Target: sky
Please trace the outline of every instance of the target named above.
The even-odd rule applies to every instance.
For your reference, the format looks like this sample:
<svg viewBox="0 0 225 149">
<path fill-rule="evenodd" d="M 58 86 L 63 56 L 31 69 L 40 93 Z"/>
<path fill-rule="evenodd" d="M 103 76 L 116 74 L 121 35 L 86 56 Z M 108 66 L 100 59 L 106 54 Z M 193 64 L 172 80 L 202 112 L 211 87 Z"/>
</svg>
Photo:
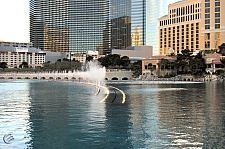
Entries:
<svg viewBox="0 0 225 149">
<path fill-rule="evenodd" d="M 29 0 L 0 0 L 0 41 L 2 40 L 6 42 L 25 42 L 23 43 L 29 42 Z M 177 1 L 181 1 L 179 0 L 169 0 L 169 4 L 171 4 Z"/>
</svg>

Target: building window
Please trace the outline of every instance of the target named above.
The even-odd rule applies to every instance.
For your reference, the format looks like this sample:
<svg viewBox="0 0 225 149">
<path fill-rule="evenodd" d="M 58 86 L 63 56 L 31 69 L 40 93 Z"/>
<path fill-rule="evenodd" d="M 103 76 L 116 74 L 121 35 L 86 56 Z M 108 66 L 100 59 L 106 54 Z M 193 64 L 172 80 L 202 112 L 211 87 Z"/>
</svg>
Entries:
<svg viewBox="0 0 225 149">
<path fill-rule="evenodd" d="M 210 41 L 206 41 L 205 44 L 205 48 L 210 48 Z"/>
<path fill-rule="evenodd" d="M 218 18 L 216 17 L 220 17 L 220 13 L 215 13 L 215 17 Z"/>
<path fill-rule="evenodd" d="M 210 3 L 205 3 L 205 7 L 210 7 Z"/>
<path fill-rule="evenodd" d="M 215 28 L 217 29 L 220 28 L 220 24 L 215 24 Z"/>
<path fill-rule="evenodd" d="M 205 18 L 210 18 L 210 14 L 205 14 Z"/>
<path fill-rule="evenodd" d="M 210 12 L 210 8 L 206 8 L 205 11 L 205 13 L 209 13 Z"/>
<path fill-rule="evenodd" d="M 210 29 L 210 25 L 205 25 L 205 29 Z"/>
<path fill-rule="evenodd" d="M 220 19 L 215 19 L 215 23 L 220 23 Z"/>
<path fill-rule="evenodd" d="M 220 2 L 215 2 L 215 6 L 220 6 Z"/>
<path fill-rule="evenodd" d="M 208 19 L 209 20 L 205 20 L 205 24 L 210 24 L 210 20 Z"/>
<path fill-rule="evenodd" d="M 215 8 L 215 12 L 220 12 L 220 7 L 216 7 L 218 8 Z"/>
</svg>

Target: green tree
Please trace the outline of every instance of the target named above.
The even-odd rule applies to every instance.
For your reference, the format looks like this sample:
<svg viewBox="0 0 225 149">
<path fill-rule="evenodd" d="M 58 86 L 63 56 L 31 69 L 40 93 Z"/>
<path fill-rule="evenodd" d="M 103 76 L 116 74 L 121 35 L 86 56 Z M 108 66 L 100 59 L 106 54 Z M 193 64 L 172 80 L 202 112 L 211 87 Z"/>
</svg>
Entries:
<svg viewBox="0 0 225 149">
<path fill-rule="evenodd" d="M 107 68 L 111 67 L 112 68 L 120 68 L 119 65 L 120 67 L 121 63 L 120 55 L 116 54 L 109 54 L 111 55 L 107 55 L 104 57 L 99 58 L 98 60 L 102 66 L 105 66 Z"/>
<path fill-rule="evenodd" d="M 123 56 L 122 58 L 121 56 L 120 65 L 124 66 L 124 68 L 127 68 L 130 63 L 130 58 L 127 56 Z"/>
<path fill-rule="evenodd" d="M 224 67 L 225 67 L 225 58 L 220 60 Z"/>
<path fill-rule="evenodd" d="M 181 51 L 182 54 L 177 54 L 177 59 L 175 63 L 175 65 L 177 70 L 177 74 L 183 74 L 187 73 L 189 66 L 189 62 L 191 58 L 191 54 L 190 50 L 186 49 Z"/>
<path fill-rule="evenodd" d="M 134 71 L 133 76 L 134 78 L 138 78 L 142 73 L 142 62 L 143 61 L 139 60 L 135 62 L 134 62 L 132 66 L 132 70 Z"/>
<path fill-rule="evenodd" d="M 219 47 L 219 53 L 223 55 L 224 57 L 225 55 L 225 43 L 222 43 Z"/>
<path fill-rule="evenodd" d="M 169 68 L 170 64 L 169 60 L 165 59 L 162 58 L 158 64 L 158 65 L 160 69 L 160 70 L 164 70 Z"/>
<path fill-rule="evenodd" d="M 93 60 L 93 57 L 92 56 L 88 56 L 87 58 L 86 56 L 86 61 L 89 62 Z"/>
<path fill-rule="evenodd" d="M 155 70 L 155 69 L 152 63 L 150 63 L 146 66 L 149 68 L 147 69 L 151 71 L 151 76 Z"/>
<path fill-rule="evenodd" d="M 4 68 L 2 69 L 7 68 L 7 63 L 5 62 L 1 62 L 0 64 L 0 68 Z"/>
<path fill-rule="evenodd" d="M 23 63 L 19 65 L 19 68 L 28 68 L 28 63 L 26 62 L 21 62 Z"/>
<path fill-rule="evenodd" d="M 192 75 L 198 76 L 202 76 L 204 74 L 206 66 L 204 58 L 203 59 L 202 54 L 201 52 L 199 53 L 191 59 L 190 58 L 189 66 L 191 70 Z"/>
</svg>

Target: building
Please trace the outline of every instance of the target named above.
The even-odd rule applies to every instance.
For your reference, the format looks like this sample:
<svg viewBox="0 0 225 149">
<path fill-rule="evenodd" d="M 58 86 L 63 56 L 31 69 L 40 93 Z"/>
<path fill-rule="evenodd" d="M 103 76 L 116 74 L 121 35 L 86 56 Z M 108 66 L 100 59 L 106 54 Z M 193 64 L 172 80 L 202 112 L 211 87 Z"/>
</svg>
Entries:
<svg viewBox="0 0 225 149">
<path fill-rule="evenodd" d="M 44 62 L 45 62 L 46 54 L 47 53 L 40 52 L 42 51 L 36 52 L 30 52 L 28 51 L 28 47 L 32 45 L 28 44 L 24 44 L 20 45 L 21 44 L 15 44 L 7 42 L 1 43 L 0 41 L 0 62 L 5 62 L 7 63 L 7 67 L 12 68 L 19 68 L 19 64 L 20 66 L 23 62 L 27 62 L 29 67 L 41 67 Z M 3 50 L 9 48 L 12 47 L 13 51 L 6 51 L 8 50 L 2 51 Z M 6 47 L 8 48 L 3 48 Z"/>
<path fill-rule="evenodd" d="M 142 45 L 153 46 L 154 55 L 158 53 L 158 30 L 157 26 L 158 22 L 157 19 L 167 13 L 167 10 L 168 0 L 153 0 L 149 1 L 133 0 L 110 0 L 110 9 L 111 29 L 111 42 L 112 48 L 119 49 L 125 49 L 130 46 L 138 46 Z M 125 43 L 120 39 L 125 39 Z M 126 25 L 123 23 L 125 22 L 129 23 Z M 133 44 L 131 44 L 136 42 L 137 43 L 138 40 L 138 44 Z M 137 31 L 139 35 L 137 37 Z M 125 21 L 128 20 L 130 21 Z"/>
<path fill-rule="evenodd" d="M 158 19 L 159 23 L 159 54 L 166 54 L 171 47 L 175 52 L 176 53 L 178 53 L 185 49 L 188 49 L 192 51 L 195 51 L 200 49 L 200 40 L 201 14 L 201 0 L 185 0 L 174 3 L 168 6 L 168 15 L 165 16 Z"/>
<path fill-rule="evenodd" d="M 218 45 L 219 46 L 223 43 L 225 43 L 225 0 L 201 0 L 201 8 L 202 12 L 201 17 L 201 30 L 200 39 L 201 37 L 200 44 L 200 49 L 203 50 L 211 50 L 218 49 Z"/>
<path fill-rule="evenodd" d="M 165 70 L 161 70 L 159 67 L 159 64 L 162 59 L 168 60 L 170 62 L 175 62 L 176 60 L 176 58 L 163 55 L 158 55 L 156 56 L 152 56 L 142 60 L 142 75 L 147 75 L 160 76 L 164 76 L 168 74 L 175 73 L 174 69 Z"/>
<path fill-rule="evenodd" d="M 128 48 L 124 50 L 120 49 L 112 49 L 112 54 L 117 54 L 121 56 L 121 57 L 124 56 L 128 56 L 130 58 L 131 62 L 138 61 L 136 60 L 141 60 L 152 56 L 153 54 L 153 47 L 151 46 L 134 46 L 132 47 L 128 47 Z"/>
<path fill-rule="evenodd" d="M 141 36 L 140 32 L 140 28 L 138 27 L 136 27 L 135 31 L 132 35 L 132 45 L 130 46 L 141 46 L 142 44 Z"/>
<path fill-rule="evenodd" d="M 103 45 L 103 41 L 109 43 L 109 33 L 110 33 L 108 25 L 109 24 L 105 23 L 110 21 L 109 16 L 109 0 L 92 0 L 88 1 L 66 0 L 45 0 L 47 1 L 39 0 L 30 0 L 30 42 L 33 42 L 34 47 L 39 48 L 46 51 L 65 52 L 73 52 L 77 53 L 82 54 L 89 50 L 96 51 L 99 45 Z M 109 48 L 110 44 L 107 46 L 102 46 Z M 102 49 L 106 51 L 109 49 Z"/>
<path fill-rule="evenodd" d="M 8 42 L 0 42 L 0 62 L 7 62 L 9 68 L 18 67 L 23 62 L 27 62 L 29 66 L 33 67 L 42 66 L 42 64 L 49 61 L 52 62 L 56 61 L 59 59 L 61 59 L 66 58 L 66 54 L 63 54 L 59 52 L 56 52 L 44 51 L 33 47 L 32 43 L 26 43 Z"/>
<path fill-rule="evenodd" d="M 72 53 L 74 52 L 70 53 L 71 55 L 72 56 L 68 55 L 67 59 L 75 60 L 81 62 L 81 63 L 85 63 L 86 62 L 86 58 L 90 56 L 93 57 L 93 60 L 97 60 L 99 58 L 103 56 L 104 55 L 99 55 L 98 51 L 87 51 L 86 54 L 82 54 Z"/>
<path fill-rule="evenodd" d="M 168 15 L 165 16 L 158 19 L 159 23 L 159 54 L 165 54 L 171 48 L 175 50 L 175 53 L 181 52 L 181 50 L 188 49 L 192 51 L 201 50 L 217 50 L 220 45 L 225 42 L 225 0 L 184 0 L 175 3 L 168 6 Z"/>
<path fill-rule="evenodd" d="M 129 16 L 123 16 L 121 17 L 112 19 L 111 22 L 111 47 L 114 49 L 127 49 L 125 48 L 131 45 L 131 17 Z"/>
<path fill-rule="evenodd" d="M 206 62 L 206 72 L 213 73 L 214 73 L 218 70 L 224 70 L 224 67 L 222 63 L 221 64 L 221 59 L 224 59 L 225 57 L 218 53 L 214 53 L 212 54 L 206 54 L 206 56 L 204 58 Z"/>
</svg>

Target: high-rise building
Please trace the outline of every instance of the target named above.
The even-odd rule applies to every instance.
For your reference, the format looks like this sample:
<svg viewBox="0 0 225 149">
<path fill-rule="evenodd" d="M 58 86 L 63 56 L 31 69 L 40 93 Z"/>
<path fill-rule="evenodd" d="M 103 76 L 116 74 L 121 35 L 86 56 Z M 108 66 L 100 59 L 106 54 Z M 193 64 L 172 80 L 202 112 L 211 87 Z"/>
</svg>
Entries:
<svg viewBox="0 0 225 149">
<path fill-rule="evenodd" d="M 215 50 L 223 43 L 225 43 L 225 0 L 185 0 L 174 3 L 168 6 L 168 15 L 165 16 L 158 19 L 159 23 L 159 54 L 165 54 L 171 49 L 175 50 L 175 52 L 180 52 L 185 49 L 188 49 L 192 51 L 201 50 Z"/>
<path fill-rule="evenodd" d="M 168 0 L 110 0 L 110 17 L 112 25 L 111 32 L 111 42 L 112 48 L 116 48 L 121 47 L 122 44 L 122 49 L 133 45 L 131 44 L 137 42 L 131 40 L 133 39 L 137 40 L 138 39 L 133 37 L 137 37 L 137 30 L 139 33 L 140 37 L 139 44 L 142 45 L 146 45 L 153 46 L 154 54 L 158 54 L 158 18 L 166 14 L 167 10 Z M 121 19 L 124 19 L 124 23 L 127 18 L 131 19 L 130 20 L 130 27 L 126 27 L 122 24 L 121 23 Z M 129 37 L 124 39 L 126 39 L 126 44 L 124 44 L 124 40 L 121 40 L 121 38 L 118 38 L 118 40 L 113 39 L 118 36 L 118 32 L 122 37 Z"/>
<path fill-rule="evenodd" d="M 30 0 L 30 40 L 35 47 L 45 50 L 67 52 L 84 53 L 89 50 L 98 50 L 104 54 L 110 53 L 110 48 L 119 49 L 125 49 L 135 43 L 138 45 L 146 45 L 153 46 L 154 54 L 157 54 L 158 48 L 158 23 L 157 19 L 167 13 L 167 8 L 168 0 L 62 0 L 45 0 L 47 1 L 39 0 Z"/>
<path fill-rule="evenodd" d="M 218 49 L 218 45 L 219 46 L 223 43 L 225 43 L 225 0 L 201 0 L 201 13 L 202 11 L 201 18 L 201 39 L 200 49 L 205 50 L 207 50 Z"/>
<path fill-rule="evenodd" d="M 171 49 L 172 49 L 177 53 L 178 53 L 185 49 L 190 49 L 188 50 L 195 51 L 200 49 L 199 43 L 200 45 L 200 26 L 201 22 L 200 18 L 201 14 L 201 7 L 200 9 L 201 0 L 184 0 L 175 3 L 168 6 L 168 15 L 167 15 L 163 17 L 159 18 L 159 42 L 159 54 L 165 54 Z"/>
<path fill-rule="evenodd" d="M 114 49 L 127 49 L 125 48 L 131 45 L 131 17 L 129 16 L 123 16 L 121 17 L 112 19 L 111 22 L 111 47 Z"/>
<path fill-rule="evenodd" d="M 44 50 L 53 51 L 67 52 L 84 53 L 89 50 L 95 51 L 100 47 L 105 48 L 110 48 L 109 33 L 110 33 L 109 28 L 106 22 L 109 22 L 109 0 L 59 0 L 30 0 L 30 41 L 33 43 L 34 47 L 40 48 Z M 103 41 L 109 46 L 103 46 Z M 106 51 L 109 49 L 102 49 Z"/>
</svg>

